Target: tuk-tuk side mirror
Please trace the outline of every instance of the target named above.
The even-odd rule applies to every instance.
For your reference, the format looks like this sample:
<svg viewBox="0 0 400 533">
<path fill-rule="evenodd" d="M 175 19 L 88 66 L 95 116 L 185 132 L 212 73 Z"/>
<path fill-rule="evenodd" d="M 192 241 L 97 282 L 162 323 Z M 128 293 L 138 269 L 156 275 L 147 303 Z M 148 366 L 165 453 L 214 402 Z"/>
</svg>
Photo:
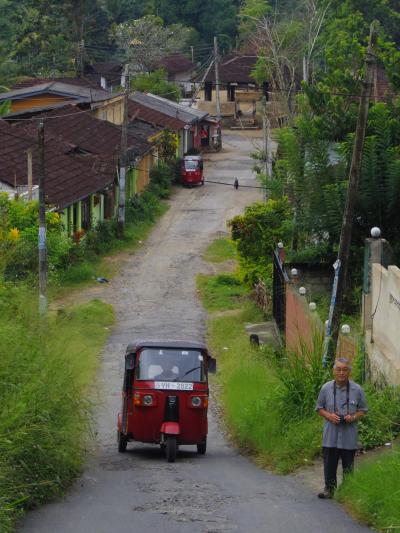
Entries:
<svg viewBox="0 0 400 533">
<path fill-rule="evenodd" d="M 211 373 L 216 373 L 217 366 L 216 361 L 216 359 L 210 356 L 208 358 L 208 372 Z"/>
<path fill-rule="evenodd" d="M 126 355 L 125 360 L 125 370 L 133 370 L 135 367 L 135 353 L 130 353 Z"/>
</svg>

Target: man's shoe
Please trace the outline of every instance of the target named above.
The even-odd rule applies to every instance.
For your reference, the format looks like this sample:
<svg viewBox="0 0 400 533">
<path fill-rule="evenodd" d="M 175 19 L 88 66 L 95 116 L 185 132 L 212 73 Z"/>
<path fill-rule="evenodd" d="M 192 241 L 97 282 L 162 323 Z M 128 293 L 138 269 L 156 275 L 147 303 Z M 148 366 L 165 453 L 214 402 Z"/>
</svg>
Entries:
<svg viewBox="0 0 400 533">
<path fill-rule="evenodd" d="M 331 499 L 333 494 L 332 493 L 330 490 L 326 489 L 325 489 L 319 493 L 318 494 L 318 498 L 323 499 Z"/>
</svg>

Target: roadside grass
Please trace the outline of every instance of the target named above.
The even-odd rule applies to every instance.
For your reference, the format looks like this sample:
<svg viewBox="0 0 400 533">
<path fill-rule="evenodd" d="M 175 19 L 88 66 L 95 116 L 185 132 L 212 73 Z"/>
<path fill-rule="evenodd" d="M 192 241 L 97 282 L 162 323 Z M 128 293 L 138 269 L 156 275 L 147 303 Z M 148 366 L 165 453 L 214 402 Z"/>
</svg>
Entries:
<svg viewBox="0 0 400 533">
<path fill-rule="evenodd" d="M 390 451 L 386 451 L 377 457 L 364 461 L 362 465 L 358 466 L 354 473 L 347 478 L 336 494 L 338 500 L 344 504 L 349 511 L 361 520 L 384 532 L 400 531 L 400 447 L 396 446 Z"/>
<path fill-rule="evenodd" d="M 170 207 L 165 202 L 159 204 L 158 208 L 151 219 L 142 220 L 135 223 L 126 225 L 125 233 L 123 239 L 114 239 L 109 247 L 100 255 L 91 255 L 87 259 L 72 266 L 66 270 L 50 284 L 49 290 L 50 298 L 60 298 L 72 289 L 84 288 L 96 282 L 95 279 L 99 277 L 111 278 L 119 269 L 121 264 L 111 259 L 121 252 L 133 252 L 139 248 L 142 241 L 146 240 L 149 234 L 161 216 L 167 212 Z"/>
<path fill-rule="evenodd" d="M 238 445 L 253 454 L 261 465 L 267 466 L 280 473 L 287 473 L 313 459 L 320 452 L 321 428 L 321 421 L 315 414 L 309 418 L 290 422 L 283 420 L 280 411 L 280 402 L 281 384 L 263 352 L 251 347 L 248 337 L 244 329 L 245 324 L 263 320 L 261 313 L 252 302 L 248 300 L 239 314 L 227 316 L 211 316 L 208 322 L 208 344 L 217 357 L 218 367 L 217 381 L 220 386 L 224 418 L 228 429 Z"/>
<path fill-rule="evenodd" d="M 206 250 L 203 256 L 204 260 L 208 262 L 217 263 L 224 262 L 228 260 L 237 258 L 237 253 L 236 248 L 233 242 L 226 238 L 218 238 L 212 242 Z"/>
<path fill-rule="evenodd" d="M 264 320 L 263 314 L 251 299 L 247 288 L 239 300 L 226 293 L 226 286 L 221 283 L 221 274 L 216 276 L 198 275 L 198 285 L 204 306 L 210 313 L 208 324 L 208 344 L 217 357 L 218 363 L 218 372 L 216 378 L 227 428 L 237 444 L 254 455 L 259 463 L 281 473 L 287 473 L 308 462 L 320 452 L 321 440 L 321 420 L 316 414 L 293 421 L 281 416 L 284 388 L 273 363 L 275 355 L 252 347 L 245 329 L 246 324 L 259 322 Z M 222 313 L 231 309 L 238 309 L 238 313 Z M 222 274 L 236 279 L 235 274 Z M 219 244 L 219 250 L 224 250 L 223 245 Z M 218 260 L 223 261 L 222 252 Z M 205 257 L 210 257 L 206 252 Z"/>
<path fill-rule="evenodd" d="M 94 381 L 101 351 L 114 319 L 112 307 L 96 300 L 84 305 L 70 309 L 60 314 L 52 313 L 45 319 L 39 320 L 36 309 L 37 303 L 31 292 L 23 287 L 0 287 L 0 390 L 0 532 L 7 533 L 13 531 L 15 522 L 25 511 L 62 493 L 81 471 L 85 455 L 85 449 L 91 436 L 91 398 L 95 390 Z"/>
<path fill-rule="evenodd" d="M 235 274 L 225 273 L 214 276 L 200 274 L 197 278 L 197 288 L 201 296 L 204 307 L 209 311 L 216 311 L 236 309 L 240 307 L 244 300 L 249 295 L 249 290 L 241 282 Z"/>
</svg>

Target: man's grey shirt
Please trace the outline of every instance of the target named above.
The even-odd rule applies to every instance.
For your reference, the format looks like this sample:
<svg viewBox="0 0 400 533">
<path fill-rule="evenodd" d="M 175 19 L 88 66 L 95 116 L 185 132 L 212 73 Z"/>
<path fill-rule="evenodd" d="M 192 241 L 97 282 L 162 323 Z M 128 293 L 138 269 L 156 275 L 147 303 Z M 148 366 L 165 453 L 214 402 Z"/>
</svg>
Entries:
<svg viewBox="0 0 400 533">
<path fill-rule="evenodd" d="M 323 447 L 337 448 L 344 449 L 353 450 L 357 449 L 358 435 L 358 431 L 357 422 L 336 425 L 325 419 L 323 433 Z M 343 415 L 352 415 L 358 411 L 362 411 L 367 412 L 367 405 L 364 392 L 360 386 L 349 379 L 349 408 L 347 412 L 347 386 L 341 388 L 336 385 L 336 413 Z M 335 412 L 334 403 L 334 379 L 324 384 L 321 389 L 316 404 L 316 412 L 320 409 L 324 409 L 331 413 Z"/>
</svg>

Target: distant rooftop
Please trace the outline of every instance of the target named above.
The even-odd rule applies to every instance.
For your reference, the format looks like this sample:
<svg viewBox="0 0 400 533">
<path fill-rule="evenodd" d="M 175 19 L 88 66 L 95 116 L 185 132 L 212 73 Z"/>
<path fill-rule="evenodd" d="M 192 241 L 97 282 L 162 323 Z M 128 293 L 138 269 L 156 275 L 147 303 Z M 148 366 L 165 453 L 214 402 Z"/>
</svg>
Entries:
<svg viewBox="0 0 400 533">
<path fill-rule="evenodd" d="M 148 93 L 142 93 L 138 91 L 131 97 L 132 101 L 164 114 L 168 116 L 179 120 L 187 124 L 191 124 L 207 117 L 208 113 L 203 111 L 185 106 L 164 98 Z"/>
</svg>

